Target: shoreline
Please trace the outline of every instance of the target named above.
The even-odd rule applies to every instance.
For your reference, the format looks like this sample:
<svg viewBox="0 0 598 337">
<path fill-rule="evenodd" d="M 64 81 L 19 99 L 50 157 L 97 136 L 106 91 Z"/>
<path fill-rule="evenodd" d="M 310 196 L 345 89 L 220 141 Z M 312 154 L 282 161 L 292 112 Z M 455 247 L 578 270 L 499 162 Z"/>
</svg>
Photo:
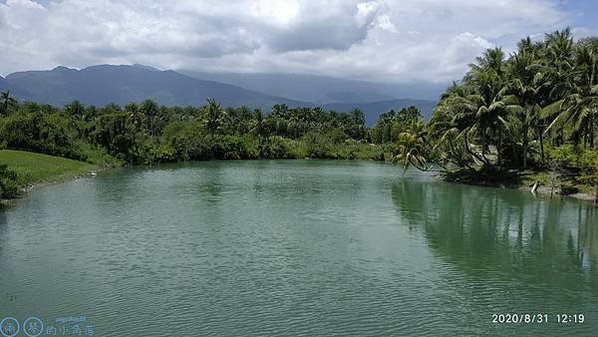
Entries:
<svg viewBox="0 0 598 337">
<path fill-rule="evenodd" d="M 27 193 L 36 189 L 63 183 L 80 179 L 96 176 L 98 173 L 106 171 L 113 168 L 113 167 L 102 168 L 98 167 L 94 167 L 94 168 L 84 173 L 71 176 L 67 176 L 49 180 L 41 181 L 29 184 L 21 188 L 21 193 Z"/>
<path fill-rule="evenodd" d="M 570 194 L 560 194 L 556 188 L 552 196 L 550 187 L 538 181 L 531 183 L 527 181 L 516 182 L 508 179 L 484 179 L 484 174 L 480 174 L 476 176 L 472 175 L 471 172 L 442 172 L 435 175 L 441 181 L 473 186 L 501 188 L 505 188 L 547 197 L 569 198 L 591 203 L 595 204 L 595 194 L 578 191 Z M 22 194 L 28 193 L 37 189 L 74 180 L 92 177 L 98 174 L 121 166 L 93 166 L 86 172 L 70 176 L 65 176 L 29 184 L 20 188 Z M 4 199 L 0 200 L 0 211 L 13 205 L 15 201 L 21 198 L 22 195 L 14 199 Z M 314 159 L 318 160 L 345 161 L 375 161 L 395 165 L 385 161 L 357 159 Z M 535 191 L 531 191 L 535 183 L 539 183 Z M 303 159 L 283 159 L 288 161 L 299 160 L 305 160 L 309 158 Z M 132 167 L 139 166 L 145 165 L 132 165 Z M 166 163 L 169 164 L 179 164 L 177 163 Z M 263 159 L 253 159 L 256 160 L 265 160 Z"/>
<path fill-rule="evenodd" d="M 588 193 L 580 192 L 576 192 L 578 193 L 566 194 L 553 193 L 552 197 L 572 198 L 583 201 L 594 203 L 595 197 Z M 532 190 L 526 186 L 519 186 L 518 190 L 541 195 L 551 197 L 551 192 L 549 186 L 539 185 L 535 193 L 530 191 Z"/>
<path fill-rule="evenodd" d="M 102 172 L 107 170 L 111 168 L 104 168 L 98 169 L 97 167 L 88 172 L 67 177 L 62 177 L 58 179 L 54 179 L 32 183 L 25 186 L 20 187 L 19 190 L 20 194 L 16 198 L 10 199 L 0 199 L 0 211 L 6 210 L 8 208 L 12 206 L 20 199 L 25 195 L 29 193 L 38 189 L 67 182 L 90 177 L 94 176 L 101 172 Z"/>
<path fill-rule="evenodd" d="M 477 176 L 469 172 L 450 172 L 448 173 L 440 173 L 436 176 L 443 181 L 468 185 L 473 186 L 503 188 L 511 189 L 552 198 L 554 197 L 575 199 L 580 201 L 589 202 L 598 206 L 595 194 L 586 192 L 579 190 L 574 193 L 564 194 L 559 192 L 559 188 L 556 187 L 551 195 L 551 187 L 536 179 L 518 181 L 514 178 L 522 179 L 520 175 L 525 173 L 519 171 L 515 174 L 510 174 L 505 177 L 497 176 L 488 176 L 484 173 L 478 172 Z M 531 191 L 536 183 L 537 185 L 535 191 Z"/>
<path fill-rule="evenodd" d="M 7 166 L 13 175 L 6 176 L 8 186 L 12 189 L 9 195 L 1 194 L 9 198 L 1 198 L 0 203 L 3 208 L 13 205 L 15 201 L 21 198 L 27 193 L 35 189 L 72 180 L 96 175 L 99 172 L 110 168 L 112 166 L 94 164 L 46 154 L 26 151 L 3 149 L 0 152 L 0 163 Z"/>
</svg>

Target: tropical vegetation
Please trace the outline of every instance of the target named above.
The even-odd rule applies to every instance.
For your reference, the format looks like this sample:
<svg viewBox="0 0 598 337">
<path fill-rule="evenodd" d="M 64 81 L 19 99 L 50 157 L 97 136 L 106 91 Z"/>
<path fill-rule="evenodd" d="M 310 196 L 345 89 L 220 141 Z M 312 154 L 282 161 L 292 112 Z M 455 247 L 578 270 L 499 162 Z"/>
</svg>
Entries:
<svg viewBox="0 0 598 337">
<path fill-rule="evenodd" d="M 86 162 L 98 166 L 128 165 L 215 159 L 286 159 L 305 158 L 394 160 L 406 169 L 411 166 L 421 170 L 441 171 L 445 178 L 466 182 L 498 184 L 545 184 L 558 193 L 593 192 L 598 203 L 598 38 L 574 40 L 570 28 L 545 35 L 544 40 L 522 39 L 514 52 L 507 55 L 501 48 L 488 49 L 469 66 L 469 71 L 442 94 L 430 120 L 425 122 L 416 107 L 382 113 L 373 128 L 367 128 L 362 111 L 339 112 L 307 107 L 291 108 L 285 105 L 276 105 L 268 112 L 247 107 L 223 107 L 212 98 L 203 106 L 172 107 L 162 106 L 149 99 L 139 103 L 132 102 L 124 106 L 110 104 L 103 107 L 85 106 L 76 100 L 62 108 L 29 102 L 18 102 L 7 92 L 0 94 L 0 148 L 38 152 Z M 14 175 L 10 168 L 0 167 L 0 181 L 10 181 Z"/>
<path fill-rule="evenodd" d="M 576 192 L 581 187 L 593 189 L 598 203 L 598 142 L 597 138 L 598 122 L 598 38 L 587 38 L 574 41 L 570 28 L 548 34 L 539 42 L 528 37 L 520 41 L 516 51 L 508 55 L 500 48 L 489 49 L 472 64 L 462 80 L 455 83 L 443 93 L 430 121 L 424 128 L 417 122 L 397 135 L 388 136 L 396 142 L 400 150 L 396 160 L 406 165 L 428 170 L 437 168 L 451 178 L 467 176 L 480 182 L 492 179 L 497 181 L 531 175 L 537 177 L 543 172 L 552 177 L 550 184 L 555 184 L 562 193 Z"/>
<path fill-rule="evenodd" d="M 359 109 L 346 113 L 304 107 L 290 108 L 285 105 L 275 105 L 270 112 L 264 113 L 261 109 L 222 107 L 216 100 L 210 99 L 202 106 L 174 107 L 162 106 L 149 99 L 139 103 L 133 102 L 124 106 L 112 104 L 102 107 L 86 106 L 76 100 L 62 108 L 29 102 L 17 102 L 6 91 L 0 98 L 0 148 L 34 152 L 72 159 L 98 166 L 130 165 L 217 159 L 294 159 L 298 158 L 361 159 L 382 160 L 385 156 L 384 151 L 391 151 L 391 147 L 384 148 L 371 143 L 370 129 L 366 127 L 364 115 Z M 14 176 L 13 165 L 0 172 L 0 176 L 6 175 L 7 182 Z M 16 172 L 21 186 L 25 180 L 33 184 L 33 179 L 25 179 L 20 172 Z M 5 192 L 3 198 L 14 196 L 12 192 Z M 0 155 L 0 163 L 9 164 L 5 159 Z"/>
</svg>

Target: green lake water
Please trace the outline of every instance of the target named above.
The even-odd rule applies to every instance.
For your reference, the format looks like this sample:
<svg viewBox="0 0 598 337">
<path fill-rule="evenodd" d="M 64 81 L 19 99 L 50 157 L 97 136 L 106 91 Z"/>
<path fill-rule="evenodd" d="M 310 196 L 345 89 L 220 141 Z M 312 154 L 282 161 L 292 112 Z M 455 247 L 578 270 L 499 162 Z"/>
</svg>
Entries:
<svg viewBox="0 0 598 337">
<path fill-rule="evenodd" d="M 32 315 L 59 333 L 91 328 L 96 336 L 410 336 L 535 335 L 598 336 L 598 208 L 589 203 L 541 197 L 518 191 L 444 183 L 427 174 L 408 171 L 404 176 L 399 168 L 383 163 L 331 161 L 241 161 L 193 163 L 185 165 L 116 169 L 92 177 L 37 189 L 17 201 L 16 205 L 0 214 L 0 318 L 15 317 L 21 324 Z M 544 313 L 550 316 L 548 324 L 493 324 L 492 313 Z M 556 323 L 557 313 L 584 314 L 585 323 Z M 84 322 L 63 322 L 69 317 L 85 316 Z"/>
</svg>

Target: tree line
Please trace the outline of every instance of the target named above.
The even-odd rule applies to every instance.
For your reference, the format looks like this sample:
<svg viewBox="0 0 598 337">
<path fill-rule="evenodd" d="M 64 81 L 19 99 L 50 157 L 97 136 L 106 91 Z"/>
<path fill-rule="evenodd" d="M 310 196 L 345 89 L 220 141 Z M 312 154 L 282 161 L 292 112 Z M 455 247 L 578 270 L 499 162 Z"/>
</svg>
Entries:
<svg viewBox="0 0 598 337">
<path fill-rule="evenodd" d="M 383 160 L 392 156 L 391 148 L 372 144 L 372 130 L 366 126 L 363 112 L 358 109 L 348 112 L 325 111 L 321 108 L 302 107 L 291 108 L 283 104 L 274 106 L 267 114 L 258 108 L 240 107 L 222 107 L 215 99 L 208 99 L 204 106 L 170 107 L 162 106 L 149 99 L 139 103 L 133 102 L 123 106 L 109 104 L 103 107 L 86 106 L 77 100 L 61 108 L 45 104 L 16 101 L 8 91 L 0 94 L 0 149 L 11 149 L 38 152 L 83 161 L 102 166 L 131 165 L 217 159 L 356 159 Z M 14 173 L 5 167 L 0 167 L 0 189 L 4 197 L 15 194 L 7 190 L 15 191 Z"/>
<path fill-rule="evenodd" d="M 366 127 L 363 112 L 357 109 L 346 113 L 307 107 L 291 108 L 285 105 L 274 105 L 270 112 L 244 107 L 223 107 L 211 98 L 202 106 L 174 107 L 161 106 L 151 100 L 120 106 L 112 103 L 103 107 L 86 106 L 76 100 L 62 108 L 28 102 L 16 102 L 7 91 L 0 95 L 0 147 L 45 153 L 100 164 L 116 165 L 218 159 L 284 159 L 305 158 L 394 160 L 406 167 L 413 166 L 421 170 L 440 170 L 449 176 L 464 172 L 476 179 L 499 178 L 514 172 L 549 172 L 552 185 L 559 180 L 561 191 L 569 185 L 594 186 L 598 202 L 598 38 L 588 38 L 575 41 L 569 29 L 545 34 L 544 40 L 522 39 L 514 52 L 508 55 L 500 48 L 488 49 L 469 66 L 469 71 L 442 94 L 430 120 L 425 122 L 416 107 L 382 113 L 373 128 Z"/>
<path fill-rule="evenodd" d="M 27 150 L 100 164 L 144 164 L 193 160 L 228 159 L 328 158 L 333 159 L 384 159 L 379 147 L 371 146 L 371 130 L 366 126 L 363 112 L 357 109 L 347 113 L 308 107 L 290 108 L 283 104 L 274 106 L 270 112 L 264 113 L 261 109 L 222 107 L 215 99 L 209 99 L 204 106 L 170 107 L 162 106 L 149 99 L 139 103 L 130 103 L 124 106 L 109 104 L 103 107 L 85 106 L 77 100 L 61 108 L 29 102 L 17 102 L 6 92 L 0 97 L 0 148 Z"/>
<path fill-rule="evenodd" d="M 435 169 L 447 172 L 458 170 L 473 172 L 481 177 L 483 173 L 497 175 L 507 172 L 531 170 L 552 172 L 560 180 L 597 187 L 596 196 L 598 202 L 598 141 L 596 135 L 598 128 L 598 38 L 587 38 L 575 41 L 569 28 L 548 34 L 539 42 L 526 37 L 518 43 L 517 50 L 508 55 L 500 48 L 488 49 L 469 66 L 469 70 L 461 81 L 456 82 L 443 93 L 428 124 L 416 123 L 396 137 L 398 154 L 396 159 L 406 166 L 414 166 L 424 170 Z"/>
</svg>

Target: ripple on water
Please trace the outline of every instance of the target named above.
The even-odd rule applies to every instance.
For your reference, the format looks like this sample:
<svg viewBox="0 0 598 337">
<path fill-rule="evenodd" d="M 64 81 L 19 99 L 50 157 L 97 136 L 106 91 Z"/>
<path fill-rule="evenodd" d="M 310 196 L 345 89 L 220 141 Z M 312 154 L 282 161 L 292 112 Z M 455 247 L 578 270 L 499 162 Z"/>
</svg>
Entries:
<svg viewBox="0 0 598 337">
<path fill-rule="evenodd" d="M 20 317 L 34 313 L 47 318 L 67 314 L 86 314 L 97 326 L 102 335 L 182 336 L 225 335 L 355 336 L 418 335 L 551 335 L 556 326 L 512 328 L 492 325 L 488 319 L 490 313 L 511 310 L 575 310 L 598 318 L 597 251 L 596 213 L 576 202 L 531 199 L 521 192 L 444 184 L 410 171 L 402 177 L 392 165 L 357 162 L 282 161 L 278 162 L 213 162 L 179 166 L 109 171 L 91 179 L 52 186 L 33 192 L 6 213 L 6 219 L 0 223 L 0 289 L 17 297 L 7 309 Z M 595 323 L 568 329 L 571 335 L 596 335 Z"/>
</svg>

